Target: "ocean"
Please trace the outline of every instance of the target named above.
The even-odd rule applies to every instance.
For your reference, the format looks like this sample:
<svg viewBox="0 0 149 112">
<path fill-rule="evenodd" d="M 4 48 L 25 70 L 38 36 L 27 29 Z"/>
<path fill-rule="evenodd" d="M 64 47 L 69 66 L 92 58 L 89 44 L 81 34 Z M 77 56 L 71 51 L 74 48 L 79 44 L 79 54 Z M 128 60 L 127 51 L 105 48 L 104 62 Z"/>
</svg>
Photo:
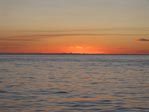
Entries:
<svg viewBox="0 0 149 112">
<path fill-rule="evenodd" d="M 149 112 L 149 55 L 0 55 L 0 112 Z"/>
</svg>

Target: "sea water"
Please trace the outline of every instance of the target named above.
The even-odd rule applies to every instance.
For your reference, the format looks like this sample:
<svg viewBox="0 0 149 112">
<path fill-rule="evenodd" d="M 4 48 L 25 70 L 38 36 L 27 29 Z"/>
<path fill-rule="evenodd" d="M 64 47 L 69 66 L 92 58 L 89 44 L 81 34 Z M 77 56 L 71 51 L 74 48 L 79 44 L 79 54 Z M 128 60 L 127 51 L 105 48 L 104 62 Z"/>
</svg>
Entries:
<svg viewBox="0 0 149 112">
<path fill-rule="evenodd" d="M 149 112 L 149 55 L 0 55 L 0 112 Z"/>
</svg>

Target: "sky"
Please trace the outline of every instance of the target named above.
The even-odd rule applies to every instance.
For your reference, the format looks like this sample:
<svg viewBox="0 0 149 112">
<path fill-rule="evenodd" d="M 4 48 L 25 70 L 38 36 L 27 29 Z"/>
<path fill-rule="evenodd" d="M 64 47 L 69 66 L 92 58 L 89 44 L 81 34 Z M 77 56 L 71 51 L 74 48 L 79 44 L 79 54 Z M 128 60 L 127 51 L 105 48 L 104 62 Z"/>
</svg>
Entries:
<svg viewBox="0 0 149 112">
<path fill-rule="evenodd" d="M 149 54 L 149 0 L 0 0 L 0 53 L 75 53 L 116 54 Z"/>
</svg>

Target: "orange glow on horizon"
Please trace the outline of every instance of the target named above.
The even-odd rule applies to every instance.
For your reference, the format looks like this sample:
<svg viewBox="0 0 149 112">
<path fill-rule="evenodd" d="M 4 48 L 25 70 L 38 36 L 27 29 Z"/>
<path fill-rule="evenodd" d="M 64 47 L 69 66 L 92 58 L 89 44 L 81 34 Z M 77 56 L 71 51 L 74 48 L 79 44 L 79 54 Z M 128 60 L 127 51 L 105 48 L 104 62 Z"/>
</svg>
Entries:
<svg viewBox="0 0 149 112">
<path fill-rule="evenodd" d="M 64 49 L 65 52 L 68 53 L 74 53 L 87 54 L 103 54 L 104 52 L 99 50 L 99 49 L 94 47 L 88 46 L 74 45 L 76 46 L 70 46 Z"/>
<path fill-rule="evenodd" d="M 54 47 L 46 47 L 48 46 L 44 47 L 46 46 L 32 47 L 33 48 L 28 47 L 20 49 L 13 50 L 13 49 L 2 51 L 0 52 L 3 53 L 50 53 L 48 54 L 52 53 L 50 54 L 54 53 L 59 54 L 64 53 L 68 54 L 66 53 L 70 54 L 68 53 L 72 54 L 70 53 L 75 54 L 148 54 L 148 52 L 136 52 L 135 50 L 131 50 L 125 49 L 127 50 L 118 49 L 102 47 L 88 46 L 79 45 L 76 45 L 72 46 L 59 46 L 52 48 Z"/>
</svg>

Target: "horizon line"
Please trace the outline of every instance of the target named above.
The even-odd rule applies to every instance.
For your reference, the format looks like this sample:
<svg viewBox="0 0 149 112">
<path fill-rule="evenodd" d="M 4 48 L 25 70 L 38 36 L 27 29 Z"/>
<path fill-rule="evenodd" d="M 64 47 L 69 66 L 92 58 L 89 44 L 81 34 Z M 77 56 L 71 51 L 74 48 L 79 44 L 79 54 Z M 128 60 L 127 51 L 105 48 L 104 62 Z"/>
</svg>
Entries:
<svg viewBox="0 0 149 112">
<path fill-rule="evenodd" d="M 6 53 L 4 52 L 0 52 L 0 55 L 149 55 L 149 53 L 37 53 L 39 52 L 35 53 L 25 53 L 21 52 L 15 53 L 10 52 Z"/>
</svg>

